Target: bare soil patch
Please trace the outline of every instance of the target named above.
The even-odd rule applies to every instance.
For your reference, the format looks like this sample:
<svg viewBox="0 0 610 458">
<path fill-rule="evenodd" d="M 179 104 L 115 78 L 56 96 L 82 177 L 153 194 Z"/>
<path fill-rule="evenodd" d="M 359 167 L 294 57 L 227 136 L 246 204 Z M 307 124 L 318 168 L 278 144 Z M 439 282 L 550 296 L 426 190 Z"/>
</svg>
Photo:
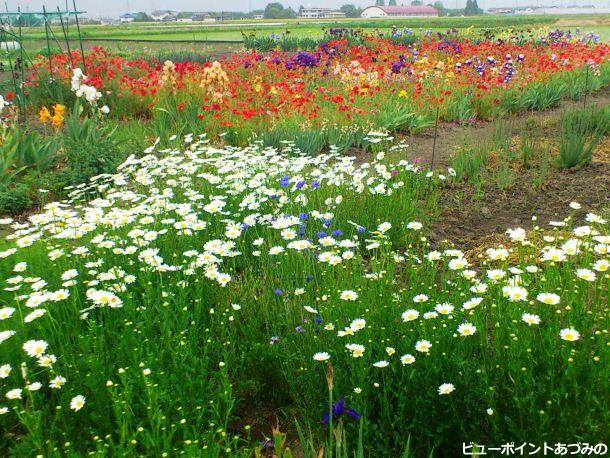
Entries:
<svg viewBox="0 0 610 458">
<path fill-rule="evenodd" d="M 535 185 L 537 170 L 511 166 L 510 171 L 515 179 L 512 185 L 500 188 L 493 180 L 484 180 L 478 188 L 469 182 L 454 183 L 443 191 L 440 213 L 432 226 L 431 238 L 434 242 L 449 241 L 465 249 L 474 248 L 490 236 L 504 233 L 507 228 L 520 226 L 526 228 L 532 227 L 532 216 L 536 216 L 538 225 L 547 225 L 550 220 L 561 220 L 568 214 L 570 202 L 575 201 L 582 205 L 582 210 L 576 213 L 576 218 L 583 218 L 587 211 L 607 211 L 610 207 L 610 137 L 605 137 L 597 149 L 590 164 L 579 170 L 557 168 L 552 164 L 557 152 L 556 146 L 551 147 L 550 163 L 543 182 Z M 489 141 L 494 134 L 494 123 L 485 122 L 466 126 L 445 122 L 439 127 L 433 168 L 440 170 L 451 166 L 453 157 L 463 144 Z M 561 114 L 568 110 L 581 109 L 584 102 L 566 101 L 556 108 L 540 112 L 533 112 L 511 117 L 505 120 L 517 142 L 534 125 L 539 137 L 551 143 L 556 141 L 559 132 Z M 426 132 L 408 137 L 409 149 L 408 158 L 429 166 L 432 158 L 433 130 L 429 128 Z M 588 97 L 587 107 L 610 105 L 610 86 Z M 496 157 L 491 153 L 489 167 L 505 159 Z"/>
</svg>

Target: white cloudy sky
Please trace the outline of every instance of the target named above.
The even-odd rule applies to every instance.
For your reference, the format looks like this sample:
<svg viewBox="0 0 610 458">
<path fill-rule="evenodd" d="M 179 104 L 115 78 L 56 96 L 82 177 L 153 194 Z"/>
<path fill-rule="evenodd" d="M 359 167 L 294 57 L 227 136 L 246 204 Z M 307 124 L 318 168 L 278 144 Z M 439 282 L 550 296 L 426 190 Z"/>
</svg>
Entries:
<svg viewBox="0 0 610 458">
<path fill-rule="evenodd" d="M 128 11 L 151 11 L 155 9 L 165 9 L 194 11 L 223 10 L 248 11 L 251 5 L 252 9 L 262 8 L 272 0 L 133 0 L 77 0 L 77 9 L 87 11 L 90 16 L 109 15 L 116 15 Z M 479 6 L 485 8 L 497 6 L 555 5 L 593 5 L 606 8 L 610 7 L 610 0 L 478 0 Z M 374 0 L 279 0 L 285 6 L 291 6 L 296 10 L 299 5 L 310 6 L 338 7 L 346 3 L 351 3 L 362 7 L 374 4 Z M 9 10 L 15 10 L 20 5 L 23 11 L 37 11 L 42 9 L 42 5 L 46 6 L 47 10 L 56 10 L 57 6 L 64 8 L 66 0 L 7 0 Z M 448 7 L 463 6 L 466 0 L 442 0 Z M 398 4 L 409 4 L 411 0 L 397 0 Z M 68 0 L 70 7 L 73 0 Z"/>
</svg>

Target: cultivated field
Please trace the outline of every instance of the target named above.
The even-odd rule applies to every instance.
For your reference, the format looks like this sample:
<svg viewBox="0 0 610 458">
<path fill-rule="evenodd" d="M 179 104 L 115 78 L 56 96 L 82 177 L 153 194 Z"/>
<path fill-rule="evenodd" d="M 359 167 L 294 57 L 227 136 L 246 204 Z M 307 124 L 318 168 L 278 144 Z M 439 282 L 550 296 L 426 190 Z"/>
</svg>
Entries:
<svg viewBox="0 0 610 458">
<path fill-rule="evenodd" d="M 542 16 L 363 22 L 201 25 L 83 27 L 84 48 L 56 40 L 49 54 L 43 30 L 27 29 L 24 51 L 2 51 L 3 65 L 26 64 L 2 77 L 0 173 L 0 451 L 7 456 L 160 456 L 453 457 L 467 455 L 566 455 L 606 456 L 609 437 L 608 290 L 610 274 L 610 53 L 608 16 L 569 17 Z"/>
</svg>

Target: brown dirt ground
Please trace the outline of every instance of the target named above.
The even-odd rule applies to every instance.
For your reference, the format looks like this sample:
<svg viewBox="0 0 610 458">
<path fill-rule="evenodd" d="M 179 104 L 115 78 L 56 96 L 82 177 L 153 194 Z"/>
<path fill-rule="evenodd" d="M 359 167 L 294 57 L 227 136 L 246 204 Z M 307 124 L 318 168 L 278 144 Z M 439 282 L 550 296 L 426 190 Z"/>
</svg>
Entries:
<svg viewBox="0 0 610 458">
<path fill-rule="evenodd" d="M 592 163 L 579 170 L 559 169 L 550 164 L 545 181 L 539 188 L 533 185 L 534 170 L 526 169 L 514 170 L 516 180 L 513 185 L 503 190 L 491 183 L 485 183 L 483 191 L 475 196 L 475 189 L 468 183 L 454 183 L 443 191 L 440 214 L 432 225 L 430 237 L 433 242 L 450 241 L 464 249 L 471 249 L 490 239 L 495 239 L 507 229 L 519 226 L 527 229 L 532 226 L 531 219 L 533 215 L 537 216 L 539 225 L 545 225 L 552 220 L 561 220 L 569 214 L 569 202 L 576 201 L 582 205 L 582 210 L 576 212 L 576 219 L 581 218 L 589 211 L 607 211 L 610 207 L 610 139 L 606 136 L 595 152 Z M 445 122 L 439 129 L 435 158 L 435 169 L 446 169 L 450 165 L 453 153 L 465 142 L 473 143 L 473 139 L 488 140 L 493 136 L 493 123 L 479 123 L 469 127 Z M 509 118 L 512 134 L 518 134 L 529 125 L 538 126 L 543 137 L 553 141 L 559 129 L 559 118 L 564 111 L 583 107 L 581 102 L 565 101 L 559 107 L 541 112 L 532 112 Z M 408 159 L 417 159 L 424 164 L 430 164 L 432 152 L 433 130 L 429 129 L 423 133 L 408 137 L 409 148 Z M 610 86 L 588 98 L 587 106 L 605 106 L 610 104 Z"/>
<path fill-rule="evenodd" d="M 559 27 L 578 27 L 591 26 L 610 25 L 610 18 L 604 17 L 600 17 L 592 19 L 572 18 L 562 18 L 556 21 L 554 26 Z"/>
</svg>

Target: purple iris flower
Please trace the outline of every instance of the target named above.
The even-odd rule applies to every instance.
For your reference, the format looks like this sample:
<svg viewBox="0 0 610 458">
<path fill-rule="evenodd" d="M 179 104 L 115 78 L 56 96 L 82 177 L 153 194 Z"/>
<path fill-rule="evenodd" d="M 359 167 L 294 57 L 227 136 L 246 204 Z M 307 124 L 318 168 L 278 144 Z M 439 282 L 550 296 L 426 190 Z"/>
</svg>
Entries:
<svg viewBox="0 0 610 458">
<path fill-rule="evenodd" d="M 263 449 L 265 450 L 269 449 L 270 450 L 274 449 L 275 445 L 273 440 L 269 439 L 266 439 L 261 442 L 261 444 Z"/>
<path fill-rule="evenodd" d="M 341 396 L 340 400 L 332 406 L 332 415 L 334 420 L 338 419 L 341 415 L 346 414 L 357 420 L 362 416 L 355 410 L 347 407 L 345 400 L 343 396 Z M 328 411 L 323 415 L 322 424 L 325 425 L 330 421 L 330 415 Z"/>
</svg>

